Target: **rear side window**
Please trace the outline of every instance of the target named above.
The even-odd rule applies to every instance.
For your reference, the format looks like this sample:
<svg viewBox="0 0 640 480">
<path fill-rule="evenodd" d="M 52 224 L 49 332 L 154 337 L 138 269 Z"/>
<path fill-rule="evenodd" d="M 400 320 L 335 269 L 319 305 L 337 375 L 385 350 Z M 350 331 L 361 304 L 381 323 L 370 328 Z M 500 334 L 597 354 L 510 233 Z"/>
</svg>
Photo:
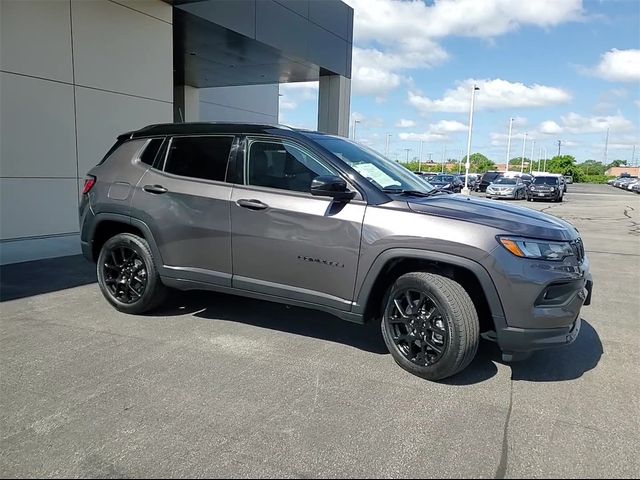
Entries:
<svg viewBox="0 0 640 480">
<path fill-rule="evenodd" d="M 150 141 L 140 156 L 141 162 L 150 166 L 153 165 L 159 150 L 162 144 L 163 139 L 159 138 L 155 138 Z"/>
<path fill-rule="evenodd" d="M 168 173 L 183 176 L 218 181 L 225 181 L 226 171 L 230 152 L 234 137 L 212 136 L 205 137 L 176 137 L 172 140 L 164 170 Z"/>
</svg>

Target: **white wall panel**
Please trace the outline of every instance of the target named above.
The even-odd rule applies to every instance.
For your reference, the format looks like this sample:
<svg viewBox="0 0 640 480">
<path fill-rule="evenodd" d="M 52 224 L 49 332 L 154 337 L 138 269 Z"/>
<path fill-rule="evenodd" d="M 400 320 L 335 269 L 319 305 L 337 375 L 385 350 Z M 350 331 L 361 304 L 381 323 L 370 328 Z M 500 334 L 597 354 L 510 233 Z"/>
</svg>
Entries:
<svg viewBox="0 0 640 480">
<path fill-rule="evenodd" d="M 172 122 L 173 107 L 171 103 L 150 100 L 80 87 L 76 87 L 79 174 L 81 178 L 99 161 L 113 144 L 118 135 L 127 131 L 138 129 L 148 124 Z"/>
<path fill-rule="evenodd" d="M 72 0 L 74 58 L 75 64 L 76 84 L 172 102 L 173 97 L 173 88 L 172 25 L 126 7 L 109 1 L 90 1 Z"/>
<path fill-rule="evenodd" d="M 76 179 L 67 179 L 1 178 L 0 183 L 0 238 L 5 239 L 65 233 L 78 232 L 78 192 Z"/>
<path fill-rule="evenodd" d="M 0 139 L 0 177 L 76 177 L 75 130 L 73 96 L 73 86 L 14 74 L 0 73 Z"/>
<path fill-rule="evenodd" d="M 69 0 L 0 0 L 0 66 L 2 70 L 68 82 L 72 82 L 72 67 Z"/>
</svg>

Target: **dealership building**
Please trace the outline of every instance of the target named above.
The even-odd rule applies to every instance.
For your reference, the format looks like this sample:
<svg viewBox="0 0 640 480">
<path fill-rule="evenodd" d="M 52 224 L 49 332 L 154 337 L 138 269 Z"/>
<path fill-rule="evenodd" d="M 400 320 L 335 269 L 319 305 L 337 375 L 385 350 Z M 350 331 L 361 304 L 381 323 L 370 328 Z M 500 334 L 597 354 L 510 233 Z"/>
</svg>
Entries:
<svg viewBox="0 0 640 480">
<path fill-rule="evenodd" d="M 84 176 L 110 148 L 118 134 L 150 124 L 177 121 L 220 121 L 276 124 L 278 120 L 279 83 L 319 81 L 318 130 L 347 136 L 349 124 L 353 10 L 340 0 L 0 0 L 0 264 L 80 253 L 77 209 Z"/>
</svg>

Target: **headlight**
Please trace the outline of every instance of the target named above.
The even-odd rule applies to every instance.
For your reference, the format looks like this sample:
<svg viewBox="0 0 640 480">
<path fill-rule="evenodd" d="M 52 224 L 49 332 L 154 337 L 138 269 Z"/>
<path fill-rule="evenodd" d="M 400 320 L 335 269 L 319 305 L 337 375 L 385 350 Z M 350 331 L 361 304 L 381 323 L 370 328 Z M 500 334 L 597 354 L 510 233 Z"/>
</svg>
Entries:
<svg viewBox="0 0 640 480">
<path fill-rule="evenodd" d="M 530 186 L 530 190 L 535 190 L 535 186 L 531 185 L 533 186 Z"/>
<path fill-rule="evenodd" d="M 498 237 L 498 241 L 510 252 L 516 256 L 526 258 L 538 259 L 556 261 L 561 261 L 566 257 L 574 255 L 573 251 L 569 242 L 552 242 L 533 239 L 514 237 Z"/>
<path fill-rule="evenodd" d="M 449 184 L 447 184 L 442 187 L 445 188 L 445 189 L 450 187 L 452 185 Z"/>
<path fill-rule="evenodd" d="M 551 192 L 555 191 L 555 187 L 551 187 Z"/>
</svg>

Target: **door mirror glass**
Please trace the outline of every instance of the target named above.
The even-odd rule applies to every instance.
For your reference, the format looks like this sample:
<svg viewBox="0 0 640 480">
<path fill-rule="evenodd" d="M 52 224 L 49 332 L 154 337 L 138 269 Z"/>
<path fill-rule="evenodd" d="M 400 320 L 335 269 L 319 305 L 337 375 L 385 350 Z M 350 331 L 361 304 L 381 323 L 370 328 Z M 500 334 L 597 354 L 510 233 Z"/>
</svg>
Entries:
<svg viewBox="0 0 640 480">
<path fill-rule="evenodd" d="M 331 175 L 320 175 L 313 179 L 310 190 L 311 194 L 315 196 L 324 196 L 331 197 L 337 201 L 347 201 L 353 199 L 355 195 L 355 192 L 349 191 L 345 180 L 337 176 Z"/>
</svg>

